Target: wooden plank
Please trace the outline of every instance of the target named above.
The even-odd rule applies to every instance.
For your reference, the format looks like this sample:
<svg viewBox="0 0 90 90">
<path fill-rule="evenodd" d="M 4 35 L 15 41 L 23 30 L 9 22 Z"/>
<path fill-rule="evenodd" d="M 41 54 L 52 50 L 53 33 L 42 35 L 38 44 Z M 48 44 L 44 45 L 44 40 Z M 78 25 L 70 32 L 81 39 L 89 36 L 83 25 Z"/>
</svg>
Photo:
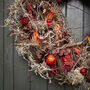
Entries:
<svg viewBox="0 0 90 90">
<path fill-rule="evenodd" d="M 16 50 L 15 47 L 13 53 L 14 51 L 14 63 L 13 61 L 14 65 L 13 68 L 13 72 L 14 84 L 13 82 L 14 86 L 14 90 L 30 90 L 30 75 L 28 69 L 27 63 L 23 58 L 18 55 Z M 11 0 L 14 1 L 16 0 Z"/>
<path fill-rule="evenodd" d="M 4 28 L 4 90 L 13 90 L 13 44 L 12 46 L 13 42 L 13 38 L 12 40 L 9 36 L 10 30 L 9 32 L 8 28 Z M 7 11 L 8 6 L 11 1 L 12 0 L 3 0 L 4 2 L 4 19 L 7 18 L 8 10 Z"/>
<path fill-rule="evenodd" d="M 58 83 L 52 82 L 54 83 L 48 84 L 48 90 L 64 90 L 65 85 L 64 87 L 64 85 L 59 85 Z"/>
<path fill-rule="evenodd" d="M 83 37 L 82 35 L 83 39 L 87 36 L 85 35 L 88 34 L 90 35 L 90 7 L 84 5 L 83 10 L 84 11 L 83 14 L 83 22 L 84 20 L 83 25 Z M 82 90 L 88 90 L 90 88 L 85 89 L 84 87 Z M 88 3 L 88 2 L 87 1 L 87 3 Z"/>
<path fill-rule="evenodd" d="M 3 28 L 1 26 L 3 26 L 3 0 L 0 1 L 0 90 L 3 90 Z"/>
<path fill-rule="evenodd" d="M 65 88 L 64 87 L 66 86 L 62 85 L 57 84 L 59 83 L 52 82 L 50 85 L 48 82 L 48 90 L 64 90 Z M 62 11 L 65 17 L 67 16 L 67 6 L 66 5 L 68 4 L 65 3 L 63 8 Z"/>
<path fill-rule="evenodd" d="M 38 75 L 37 76 L 33 73 L 31 73 L 31 90 L 47 90 L 47 80 L 45 80 Z"/>
<path fill-rule="evenodd" d="M 83 5 L 80 5 L 82 4 L 78 1 L 76 1 L 72 0 L 71 2 L 67 3 L 67 18 L 69 25 L 71 29 L 71 32 L 74 37 L 72 37 L 76 39 L 76 41 L 81 41 L 82 40 L 83 26 L 83 11 L 80 10 L 83 10 Z M 71 85 L 66 85 L 65 88 L 65 90 L 75 90 L 75 87 Z M 79 27 L 79 29 L 75 29 L 78 28 Z M 79 8 L 81 9 L 78 9 Z"/>
<path fill-rule="evenodd" d="M 83 38 L 85 38 L 87 33 L 90 35 L 90 7 L 84 6 L 84 24 L 83 22 L 84 26 Z"/>
<path fill-rule="evenodd" d="M 71 31 L 72 29 L 72 33 L 74 37 L 77 41 L 81 41 L 82 39 L 83 23 L 83 11 L 80 10 L 83 10 L 83 5 L 81 5 L 81 4 L 78 0 L 76 1 L 72 0 L 72 1 L 68 3 L 67 8 L 67 17 L 70 28 L 72 28 Z M 76 28 L 77 28 L 77 29 L 76 30 Z"/>
<path fill-rule="evenodd" d="M 71 85 L 67 85 L 66 83 L 65 88 L 64 90 L 75 90 L 75 87 Z M 77 90 L 77 89 L 76 88 L 76 90 Z"/>
<path fill-rule="evenodd" d="M 15 49 L 14 47 L 14 90 L 30 90 L 30 75 L 28 69 L 29 69 L 27 65 L 27 61 L 26 61 L 21 57 L 18 55 L 16 50 Z"/>
</svg>

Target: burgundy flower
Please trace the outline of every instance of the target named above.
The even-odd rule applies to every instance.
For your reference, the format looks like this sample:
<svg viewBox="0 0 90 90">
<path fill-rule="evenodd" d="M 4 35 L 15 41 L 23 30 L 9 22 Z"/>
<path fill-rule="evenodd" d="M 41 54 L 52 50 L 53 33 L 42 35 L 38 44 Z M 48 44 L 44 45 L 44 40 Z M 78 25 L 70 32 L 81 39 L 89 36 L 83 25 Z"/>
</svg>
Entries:
<svg viewBox="0 0 90 90">
<path fill-rule="evenodd" d="M 70 65 L 70 62 L 69 63 L 68 61 L 63 63 L 68 66 Z"/>
<path fill-rule="evenodd" d="M 68 48 L 67 48 L 64 53 L 64 55 L 67 55 L 71 53 L 71 50 Z"/>
<path fill-rule="evenodd" d="M 65 55 L 67 56 L 60 57 L 60 59 L 64 68 L 65 71 L 70 71 L 70 67 L 71 55 Z"/>
<path fill-rule="evenodd" d="M 32 10 L 31 9 L 32 3 L 31 2 L 27 2 L 27 7 L 29 14 L 32 14 Z"/>
<path fill-rule="evenodd" d="M 64 49 L 63 49 L 59 51 L 59 55 L 62 56 L 64 55 L 65 51 Z"/>
<path fill-rule="evenodd" d="M 70 60 L 71 59 L 71 55 L 66 55 L 65 58 Z"/>
<path fill-rule="evenodd" d="M 51 25 L 52 24 L 52 20 L 47 20 L 47 25 Z"/>
<path fill-rule="evenodd" d="M 26 25 L 29 23 L 29 18 L 28 17 L 25 17 L 21 18 L 21 24 L 25 26 Z"/>
</svg>

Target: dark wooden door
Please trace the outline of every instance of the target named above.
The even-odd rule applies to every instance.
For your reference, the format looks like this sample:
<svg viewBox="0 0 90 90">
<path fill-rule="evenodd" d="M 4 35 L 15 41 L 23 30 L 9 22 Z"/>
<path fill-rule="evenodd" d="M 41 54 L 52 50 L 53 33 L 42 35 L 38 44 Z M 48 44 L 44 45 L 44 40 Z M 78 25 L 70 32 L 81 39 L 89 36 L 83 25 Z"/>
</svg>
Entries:
<svg viewBox="0 0 90 90">
<path fill-rule="evenodd" d="M 48 81 L 41 78 L 39 77 L 41 76 L 37 76 L 33 73 L 28 71 L 29 69 L 29 67 L 27 65 L 27 61 L 23 60 L 23 58 L 19 56 L 18 55 L 13 44 L 15 40 L 9 37 L 10 30 L 9 32 L 8 28 L 0 27 L 0 90 L 74 90 L 74 87 L 72 86 L 67 85 L 65 86 L 61 86 L 55 83 L 49 84 Z M 66 6 L 63 8 L 63 12 L 67 18 L 69 24 L 72 29 L 72 33 L 77 40 L 80 41 L 85 37 L 86 33 L 89 33 L 90 35 L 90 8 L 88 7 L 76 0 L 70 2 L 64 5 Z M 7 16 L 8 15 L 8 11 L 7 9 L 9 4 L 13 2 L 13 0 L 0 0 L 0 26 L 3 26 L 4 24 L 4 20 Z M 84 88 L 83 90 L 85 90 Z"/>
</svg>

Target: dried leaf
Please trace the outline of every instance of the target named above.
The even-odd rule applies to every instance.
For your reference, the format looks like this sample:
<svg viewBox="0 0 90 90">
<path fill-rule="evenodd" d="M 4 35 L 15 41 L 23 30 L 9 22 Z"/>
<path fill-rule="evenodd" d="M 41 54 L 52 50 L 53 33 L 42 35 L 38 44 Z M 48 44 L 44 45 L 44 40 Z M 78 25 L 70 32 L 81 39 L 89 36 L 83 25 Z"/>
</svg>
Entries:
<svg viewBox="0 0 90 90">
<path fill-rule="evenodd" d="M 86 36 L 88 40 L 89 44 L 90 42 L 90 37 L 87 33 Z"/>
<path fill-rule="evenodd" d="M 53 17 L 55 13 L 51 11 L 50 11 L 46 17 L 46 20 L 52 20 Z"/>
<path fill-rule="evenodd" d="M 73 51 L 74 49 L 75 53 L 80 54 L 80 49 L 79 51 L 78 47 L 73 47 Z"/>
<path fill-rule="evenodd" d="M 39 36 L 37 30 L 34 30 L 33 33 L 33 38 L 36 44 L 38 45 L 39 43 Z"/>
</svg>

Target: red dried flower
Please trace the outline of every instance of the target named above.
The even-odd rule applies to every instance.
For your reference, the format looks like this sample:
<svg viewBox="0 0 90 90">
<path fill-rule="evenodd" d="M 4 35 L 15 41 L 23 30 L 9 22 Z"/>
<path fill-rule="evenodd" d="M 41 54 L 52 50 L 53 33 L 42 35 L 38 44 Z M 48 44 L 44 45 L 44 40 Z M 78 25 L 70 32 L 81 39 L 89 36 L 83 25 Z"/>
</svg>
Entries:
<svg viewBox="0 0 90 90">
<path fill-rule="evenodd" d="M 71 57 L 71 55 L 66 55 L 65 57 L 66 59 L 70 59 Z"/>
<path fill-rule="evenodd" d="M 29 18 L 28 17 L 25 17 L 21 18 L 21 24 L 25 26 L 26 25 L 29 23 Z"/>
<path fill-rule="evenodd" d="M 46 60 L 47 64 L 51 65 L 55 63 L 56 59 L 56 56 L 52 55 L 54 54 L 49 54 L 46 58 Z"/>
<path fill-rule="evenodd" d="M 70 64 L 71 63 L 67 61 L 65 62 L 64 63 L 64 64 L 69 66 Z"/>
<path fill-rule="evenodd" d="M 81 68 L 80 71 L 81 74 L 85 75 L 87 72 L 87 68 Z"/>
<path fill-rule="evenodd" d="M 51 25 L 52 24 L 52 20 L 47 20 L 47 25 Z"/>
</svg>

